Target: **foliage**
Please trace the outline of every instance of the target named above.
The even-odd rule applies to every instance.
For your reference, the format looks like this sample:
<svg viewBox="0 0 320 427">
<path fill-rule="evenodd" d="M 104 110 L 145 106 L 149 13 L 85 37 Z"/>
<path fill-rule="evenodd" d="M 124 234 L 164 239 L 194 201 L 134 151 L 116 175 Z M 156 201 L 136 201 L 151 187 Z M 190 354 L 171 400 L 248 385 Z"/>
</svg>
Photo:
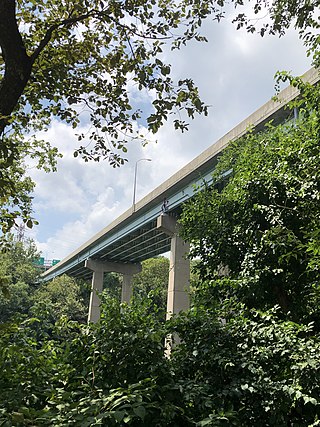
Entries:
<svg viewBox="0 0 320 427">
<path fill-rule="evenodd" d="M 1 89 L 9 98 L 1 103 L 1 132 L 8 125 L 28 130 L 45 128 L 53 116 L 69 123 L 75 128 L 79 125 L 79 105 L 84 105 L 88 113 L 86 119 L 90 120 L 96 130 L 90 136 L 95 148 L 89 152 L 82 146 L 79 151 L 87 157 L 112 154 L 112 147 L 123 150 L 126 139 L 122 140 L 124 132 L 133 133 L 133 122 L 140 118 L 140 111 L 135 109 L 127 90 L 130 80 L 141 90 L 153 90 L 155 95 L 152 101 L 153 110 L 147 120 L 149 129 L 155 132 L 170 113 L 176 109 L 186 108 L 188 115 L 192 117 L 195 112 L 206 112 L 206 108 L 200 100 L 196 89 L 190 79 L 181 80 L 176 85 L 170 77 L 170 65 L 162 63 L 162 55 L 165 44 L 170 44 L 173 50 L 193 39 L 200 41 L 206 40 L 198 32 L 204 19 L 209 17 L 219 21 L 225 16 L 224 1 L 212 2 L 207 0 L 201 4 L 182 0 L 174 5 L 168 1 L 158 2 L 122 3 L 98 1 L 91 2 L 79 1 L 76 6 L 66 1 L 19 1 L 9 0 L 1 6 L 1 30 L 0 37 L 3 59 Z M 316 27 L 316 2 L 294 1 L 256 2 L 253 7 L 254 14 L 267 11 L 271 21 L 263 22 L 260 29 L 240 11 L 235 19 L 239 28 L 243 26 L 250 32 L 258 30 L 262 35 L 267 32 L 282 35 L 292 23 L 305 34 L 309 28 Z M 177 128 L 186 129 L 186 124 L 179 119 L 174 122 Z M 110 135 L 111 146 L 107 145 L 102 135 Z M 306 41 L 316 46 L 318 40 L 314 37 Z M 234 0 L 234 7 L 240 7 L 242 2 Z M 14 86 L 12 91 L 8 91 L 10 82 Z M 110 161 L 117 163 L 117 157 Z M 85 136 L 79 135 L 80 142 Z M 20 81 L 16 77 L 20 71 Z M 14 117 L 9 117 L 14 110 Z"/>
<path fill-rule="evenodd" d="M 160 317 L 165 318 L 167 299 L 167 292 L 169 276 L 169 259 L 165 257 L 159 257 L 146 260 L 142 262 L 142 271 L 138 274 L 134 275 L 133 280 L 133 293 L 135 298 L 142 301 L 147 297 L 153 301 L 154 309 L 158 310 Z"/>
<path fill-rule="evenodd" d="M 48 172 L 56 170 L 56 159 L 58 156 L 57 149 L 52 147 L 47 143 L 43 141 L 37 141 L 33 138 L 28 141 L 24 135 L 2 135 L 0 142 L 0 230 L 4 235 L 0 239 L 0 244 L 5 243 L 5 235 L 22 220 L 23 224 L 30 228 L 37 224 L 32 215 L 32 194 L 35 184 L 27 173 L 28 168 L 33 167 L 44 170 Z"/>
<path fill-rule="evenodd" d="M 183 318 L 177 319 L 175 329 L 182 341 L 173 354 L 173 366 L 180 385 L 184 391 L 183 395 L 189 399 L 188 406 L 194 418 L 203 419 L 198 425 L 228 425 L 251 426 L 256 425 L 284 427 L 289 425 L 302 426 L 310 425 L 317 421 L 320 413 L 319 390 L 319 370 L 320 366 L 319 349 L 319 336 L 315 336 L 312 325 L 305 326 L 280 320 L 275 309 L 265 313 L 253 309 L 249 311 L 238 305 L 226 302 L 220 309 L 209 309 L 202 306 L 193 309 Z M 227 424 L 215 424 L 214 419 L 218 413 L 224 414 Z M 222 321 L 225 315 L 229 319 Z"/>
<path fill-rule="evenodd" d="M 82 295 L 82 291 L 80 286 L 75 279 L 72 278 L 65 275 L 62 275 L 47 283 L 43 283 L 36 291 L 33 296 L 34 303 L 30 311 L 35 314 L 44 310 L 42 307 L 44 305 L 46 309 L 46 321 L 49 315 L 50 323 L 54 323 L 64 316 L 70 320 L 74 320 L 85 323 L 87 318 L 87 307 L 84 302 Z"/>
<path fill-rule="evenodd" d="M 79 326 L 62 320 L 57 326 L 51 325 L 51 335 L 47 335 L 47 331 L 40 323 L 39 319 L 31 318 L 19 324 L 3 325 L 1 329 L 1 367 L 3 375 L 1 377 L 1 412 L 4 425 L 29 425 L 35 417 L 40 416 L 39 424 L 44 425 L 42 416 L 48 411 L 42 411 L 46 403 L 59 387 L 63 387 L 64 382 L 70 369 L 67 360 L 69 347 L 75 334 L 79 332 Z"/>
<path fill-rule="evenodd" d="M 83 290 L 70 278 L 57 279 L 35 291 L 33 318 L 0 323 L 0 426 L 92 426 L 96 425 L 171 426 L 319 426 L 320 364 L 319 347 L 319 90 L 289 77 L 301 89 L 300 121 L 276 128 L 272 126 L 263 134 L 248 133 L 246 137 L 232 143 L 220 160 L 214 178 L 220 190 L 205 186 L 185 210 L 182 221 L 184 237 L 192 243 L 192 256 L 197 256 L 193 308 L 165 324 L 153 310 L 156 295 L 147 288 L 161 288 L 163 269 L 155 275 L 152 262 L 136 282 L 140 295 L 131 306 L 121 305 L 104 292 L 101 319 L 98 324 L 86 325 L 70 320 L 74 316 L 81 320 Z M 172 4 L 81 2 L 76 5 L 67 2 L 19 1 L 17 15 L 23 35 L 22 57 L 34 58 L 29 76 L 19 80 L 25 85 L 8 114 L 1 109 L 7 74 L 0 82 L 0 122 L 8 133 L 3 136 L 0 152 L 4 188 L 13 178 L 14 160 L 24 141 L 17 142 L 22 129 L 30 133 L 47 126 L 54 115 L 76 127 L 80 125 L 78 113 L 81 101 L 91 110 L 93 151 L 78 150 L 88 159 L 106 155 L 116 164 L 122 162 L 113 149 L 127 150 L 117 131 L 132 131 L 131 123 L 140 113 L 129 108 L 130 100 L 126 90 L 129 76 L 142 89 L 156 89 L 148 127 L 154 132 L 174 107 L 187 106 L 189 115 L 205 109 L 192 83 L 186 80 L 175 90 L 170 77 L 170 68 L 161 61 L 162 39 L 185 18 L 190 21 L 183 36 L 173 39 L 173 47 L 178 47 L 189 39 L 198 38 L 197 27 L 215 7 L 218 19 L 225 2 L 204 3 L 184 2 L 177 9 Z M 268 6 L 272 21 L 260 32 L 282 32 L 293 20 L 307 42 L 317 46 L 318 38 L 308 34 L 307 27 L 318 27 L 313 15 L 316 2 L 276 1 Z M 30 258 L 18 244 L 11 254 L 0 257 L 1 283 L 12 284 L 15 306 L 28 305 L 34 271 L 30 266 Z M 7 68 L 12 65 L 12 57 L 3 41 L 5 18 L 10 28 L 13 15 L 5 15 L 15 2 L 8 0 L 0 4 L 0 41 Z M 173 351 L 170 360 L 164 354 L 165 336 L 179 336 L 181 343 Z M 30 187 L 21 187 L 22 212 L 27 222 L 30 217 L 28 194 Z M 114 138 L 108 147 L 96 130 Z M 240 12 L 237 22 L 255 30 Z M 6 230 L 19 214 L 10 210 Z M 231 175 L 221 191 L 221 178 L 227 170 Z M 2 204 L 15 199 L 15 186 Z M 47 150 L 48 164 L 54 164 L 54 152 Z M 259 0 L 254 8 L 257 13 L 262 4 Z M 184 122 L 176 122 L 176 126 L 184 128 Z M 17 35 L 17 29 L 7 35 Z M 150 44 L 143 37 L 151 37 Z"/>
<path fill-rule="evenodd" d="M 135 289 L 140 291 L 130 307 L 104 292 L 100 323 L 87 325 L 69 319 L 80 311 L 81 289 L 72 279 L 64 277 L 44 285 L 35 292 L 36 302 L 32 308 L 33 318 L 0 324 L 0 424 L 7 426 L 92 426 L 96 425 L 167 426 L 248 426 L 259 425 L 277 427 L 318 425 L 320 412 L 319 269 L 319 150 L 318 89 L 301 86 L 302 97 L 299 101 L 301 116 L 299 121 L 276 128 L 271 125 L 261 134 L 248 133 L 246 137 L 232 143 L 221 157 L 214 178 L 218 188 L 205 186 L 186 207 L 182 218 L 183 234 L 192 244 L 191 254 L 198 257 L 195 267 L 193 305 L 190 311 L 164 323 L 154 308 L 156 296 L 151 289 L 162 288 L 168 270 L 167 259 L 150 260 L 137 280 Z M 170 359 L 164 355 L 165 337 L 179 337 L 180 344 L 174 347 Z M 28 270 L 20 267 L 11 273 L 18 286 L 20 278 L 28 277 Z M 230 171 L 228 179 L 220 186 L 225 171 Z M 116 278 L 107 278 L 113 282 L 118 286 Z"/>
<path fill-rule="evenodd" d="M 39 270 L 35 267 L 33 261 L 40 256 L 32 240 L 18 241 L 16 237 L 12 235 L 8 235 L 7 242 L 6 251 L 0 253 L 0 291 L 2 295 L 0 302 L 0 323 L 6 322 L 16 315 L 26 315 L 32 303 L 32 295 L 35 289 L 35 284 L 38 280 L 39 274 Z"/>
<path fill-rule="evenodd" d="M 39 320 L 31 319 L 20 324 L 2 328 L 0 338 L 0 364 L 2 375 L 0 381 L 0 420 L 4 426 L 19 425 L 59 426 L 124 425 L 141 426 L 160 425 L 182 425 L 189 426 L 189 422 L 179 404 L 180 395 L 169 367 L 170 361 L 164 356 L 164 346 L 165 328 L 149 312 L 148 304 L 137 307 L 120 307 L 118 302 L 105 295 L 101 320 L 99 324 L 82 325 L 62 319 L 54 325 L 50 335 L 42 334 L 38 327 Z"/>
<path fill-rule="evenodd" d="M 75 280 L 66 276 L 59 277 L 48 283 L 41 283 L 40 278 L 41 270 L 35 265 L 39 254 L 33 241 L 29 240 L 19 241 L 16 236 L 8 235 L 8 243 L 6 252 L 0 252 L 0 275 L 2 286 L 3 297 L 0 301 L 0 323 L 12 321 L 15 316 L 20 316 L 34 315 L 39 317 L 47 324 L 55 323 L 60 317 L 65 316 L 71 320 L 75 320 L 85 322 L 87 316 L 88 296 L 89 294 L 84 283 Z"/>
<path fill-rule="evenodd" d="M 104 276 L 103 289 L 107 291 L 109 295 L 115 298 L 117 298 L 120 302 L 121 294 L 121 288 L 122 284 L 121 282 L 122 278 L 121 274 L 116 273 L 112 272 L 108 272 L 104 274 Z M 91 290 L 91 286 L 90 284 L 90 288 Z"/>
<path fill-rule="evenodd" d="M 105 293 L 103 297 L 102 318 L 98 324 L 82 325 L 63 318 L 51 326 L 49 335 L 38 318 L 33 318 L 18 324 L 0 326 L 0 422 L 5 426 L 35 425 L 40 426 L 115 426 L 119 425 L 144 426 L 244 426 L 260 425 L 280 427 L 290 425 L 304 426 L 316 423 L 319 412 L 319 338 L 313 334 L 312 325 L 304 326 L 279 319 L 275 310 L 264 313 L 228 303 L 218 309 L 197 306 L 189 312 L 163 324 L 150 310 L 151 300 L 135 306 L 121 305 Z M 169 333 L 179 333 L 182 342 L 174 351 L 170 360 L 164 354 L 164 337 Z M 230 316 L 224 323 L 220 320 L 226 313 Z"/>
<path fill-rule="evenodd" d="M 23 281 L 30 285 L 35 283 L 39 276 L 39 270 L 35 267 L 34 262 L 39 257 L 39 253 L 33 240 L 27 239 L 20 241 L 12 234 L 8 236 L 8 242 L 7 251 L 0 253 L 0 268 L 1 274 L 9 277 L 10 282 L 15 284 L 19 281 Z"/>
<path fill-rule="evenodd" d="M 232 172 L 222 190 L 205 186 L 186 207 L 181 221 L 184 227 L 184 235 L 192 244 L 191 256 L 201 258 L 197 268 L 201 281 L 207 280 L 210 291 L 216 300 L 234 297 L 252 307 L 266 309 L 278 304 L 283 315 L 293 320 L 308 323 L 313 319 L 319 327 L 319 262 L 318 247 L 320 204 L 319 172 L 320 168 L 319 137 L 319 112 L 311 106 L 319 102 L 319 89 L 315 88 L 310 99 L 308 91 L 300 102 L 304 102 L 300 120 L 275 127 L 270 124 L 265 132 L 258 134 L 250 132 L 243 138 L 232 142 L 221 157 L 214 175 L 215 182 L 219 183 L 225 171 Z M 228 275 L 228 280 L 223 279 L 223 275 Z"/>
<path fill-rule="evenodd" d="M 7 281 L 7 294 L 3 295 L 0 301 L 0 323 L 4 323 L 10 321 L 13 317 L 18 316 L 24 316 L 29 314 L 29 310 L 32 305 L 33 301 L 32 296 L 33 290 L 31 286 L 23 282 L 18 282 L 13 284 Z"/>
<path fill-rule="evenodd" d="M 176 48 L 190 39 L 204 40 L 196 31 L 203 19 L 212 11 L 219 12 L 209 5 L 202 10 L 187 3 L 176 9 L 171 3 L 129 2 L 77 1 L 76 5 L 68 1 L 23 1 L 7 0 L 0 4 L 0 38 L 1 52 L 0 75 L 0 178 L 1 182 L 0 203 L 2 208 L 1 225 L 5 233 L 20 216 L 28 226 L 32 226 L 30 191 L 34 185 L 25 174 L 24 158 L 36 166 L 47 171 L 56 169 L 57 150 L 36 137 L 38 131 L 47 130 L 54 117 L 75 129 L 89 122 L 91 130 L 87 134 L 80 129 L 77 136 L 81 145 L 74 155 L 82 155 L 85 160 L 107 158 L 113 167 L 123 163 L 127 139 L 141 139 L 138 123 L 142 113 L 135 104 L 132 92 L 139 91 L 150 92 L 151 104 L 148 110 L 147 124 L 150 131 L 156 132 L 171 113 L 185 109 L 191 118 L 197 113 L 207 113 L 207 108 L 199 97 L 198 91 L 191 79 L 186 78 L 175 82 L 170 78 L 170 65 L 163 62 L 162 53 L 165 43 L 171 40 Z M 187 123 L 178 117 L 174 122 L 176 128 L 187 129 Z M 186 28 L 181 36 L 172 36 L 184 24 Z"/>
<path fill-rule="evenodd" d="M 277 127 L 269 124 L 264 132 L 257 134 L 251 129 L 244 138 L 231 142 L 220 158 L 213 178 L 214 186 L 204 185 L 182 212 L 181 233 L 191 244 L 191 257 L 197 257 L 196 271 L 199 279 L 194 293 L 193 306 L 190 312 L 174 320 L 173 328 L 182 342 L 175 350 L 172 358 L 175 374 L 180 378 L 184 396 L 189 396 L 193 416 L 200 419 L 199 425 L 214 425 L 217 414 L 225 419 L 226 425 L 302 426 L 319 424 L 319 403 L 319 217 L 320 213 L 319 162 L 319 89 L 281 72 L 277 78 L 287 80 L 300 89 L 301 97 L 289 106 L 299 108 L 300 119 Z"/>
<path fill-rule="evenodd" d="M 220 158 L 214 176 L 214 186 L 204 185 L 184 210 L 181 221 L 183 237 L 191 242 L 191 257 L 198 257 L 196 268 L 199 279 L 194 295 L 192 311 L 176 321 L 175 330 L 182 341 L 173 354 L 174 369 L 178 378 L 183 378 L 184 395 L 190 395 L 195 415 L 204 417 L 199 425 L 213 425 L 216 414 L 222 414 L 228 425 L 304 426 L 315 425 L 319 422 L 319 291 L 319 215 L 320 211 L 319 174 L 319 89 L 285 74 L 279 74 L 279 79 L 289 79 L 293 85 L 299 87 L 302 96 L 289 107 L 299 107 L 300 119 L 277 127 L 270 124 L 264 132 L 257 134 L 252 130 L 244 137 L 231 143 Z"/>
</svg>

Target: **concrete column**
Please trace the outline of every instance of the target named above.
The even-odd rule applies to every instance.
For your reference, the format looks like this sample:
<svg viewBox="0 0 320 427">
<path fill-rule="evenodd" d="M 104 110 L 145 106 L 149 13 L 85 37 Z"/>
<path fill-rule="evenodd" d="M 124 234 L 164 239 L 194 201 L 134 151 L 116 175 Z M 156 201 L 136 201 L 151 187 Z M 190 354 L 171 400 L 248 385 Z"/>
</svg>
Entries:
<svg viewBox="0 0 320 427">
<path fill-rule="evenodd" d="M 169 275 L 169 279 L 167 299 L 167 319 L 169 319 L 172 315 L 188 309 L 190 305 L 189 297 L 190 279 L 190 260 L 185 258 L 189 251 L 189 243 L 184 242 L 178 235 L 174 235 L 171 240 L 170 266 Z"/>
<path fill-rule="evenodd" d="M 171 245 L 170 262 L 169 279 L 167 299 L 167 319 L 169 319 L 172 315 L 188 309 L 190 304 L 189 299 L 190 273 L 190 261 L 186 257 L 189 251 L 189 243 L 185 242 L 178 235 L 177 223 L 176 219 L 165 214 L 157 218 L 157 228 L 170 236 L 171 236 Z"/>
<path fill-rule="evenodd" d="M 132 285 L 133 275 L 124 274 L 123 277 L 122 289 L 121 298 L 121 302 L 124 302 L 129 304 L 132 297 L 133 292 Z"/>
<path fill-rule="evenodd" d="M 88 318 L 88 322 L 92 322 L 94 323 L 98 322 L 98 321 L 100 317 L 100 299 L 98 294 L 102 292 L 103 288 L 104 271 L 94 271 L 93 273 L 91 290 L 89 308 Z"/>
<path fill-rule="evenodd" d="M 99 293 L 101 293 L 103 289 L 103 284 L 104 272 L 115 272 L 123 274 L 122 298 L 120 302 L 125 302 L 129 303 L 132 295 L 132 286 L 131 286 L 133 274 L 139 273 L 141 270 L 141 263 L 132 264 L 109 262 L 105 262 L 89 259 L 85 260 L 85 267 L 86 267 L 93 271 L 92 285 L 89 308 L 88 318 L 88 322 L 91 322 L 95 323 L 99 321 L 100 317 L 100 302 Z"/>
</svg>

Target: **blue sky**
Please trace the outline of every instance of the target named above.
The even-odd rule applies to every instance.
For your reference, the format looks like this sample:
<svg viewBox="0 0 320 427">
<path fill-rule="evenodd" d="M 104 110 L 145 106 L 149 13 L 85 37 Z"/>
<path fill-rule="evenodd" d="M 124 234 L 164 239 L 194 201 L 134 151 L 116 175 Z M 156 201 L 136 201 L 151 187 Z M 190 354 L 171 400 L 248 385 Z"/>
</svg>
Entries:
<svg viewBox="0 0 320 427">
<path fill-rule="evenodd" d="M 180 51 L 168 52 L 164 55 L 172 67 L 173 74 L 176 78 L 191 77 L 199 87 L 203 100 L 211 106 L 208 117 L 198 117 L 191 123 L 189 132 L 183 134 L 173 129 L 171 123 L 167 122 L 156 136 L 150 135 L 150 143 L 144 148 L 136 142 L 128 145 L 128 162 L 118 170 L 110 167 L 107 162 L 87 163 L 78 158 L 73 158 L 73 152 L 77 145 L 77 141 L 71 128 L 57 121 L 53 122 L 45 137 L 62 151 L 63 158 L 58 160 L 58 173 L 47 174 L 34 169 L 30 172 L 37 184 L 34 195 L 35 216 L 41 223 L 25 234 L 35 240 L 39 249 L 47 259 L 62 259 L 132 205 L 134 169 L 137 159 L 150 158 L 152 162 L 139 162 L 137 179 L 136 200 L 140 199 L 190 161 L 271 98 L 274 94 L 274 75 L 277 70 L 287 70 L 299 75 L 310 69 L 310 60 L 306 56 L 305 50 L 294 31 L 290 31 L 285 37 L 280 38 L 247 34 L 243 31 L 236 31 L 233 25 L 227 21 L 222 23 L 210 22 L 206 23 L 203 30 L 210 42 L 205 44 L 193 43 Z M 146 105 L 149 94 L 136 94 L 136 102 L 142 106 Z"/>
</svg>

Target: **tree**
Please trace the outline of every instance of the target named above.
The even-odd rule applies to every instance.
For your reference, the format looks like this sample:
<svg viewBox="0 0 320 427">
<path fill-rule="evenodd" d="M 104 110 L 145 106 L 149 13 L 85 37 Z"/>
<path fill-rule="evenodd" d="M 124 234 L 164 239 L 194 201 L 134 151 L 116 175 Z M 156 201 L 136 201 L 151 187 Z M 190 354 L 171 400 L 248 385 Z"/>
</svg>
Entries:
<svg viewBox="0 0 320 427">
<path fill-rule="evenodd" d="M 215 301 L 233 297 L 250 307 L 265 310 L 277 304 L 281 307 L 282 316 L 300 322 L 315 321 L 319 329 L 319 257 L 318 253 L 319 241 L 320 195 L 319 182 L 320 159 L 319 144 L 319 88 L 304 84 L 297 78 L 291 82 L 300 86 L 301 97 L 298 101 L 301 117 L 297 122 L 292 121 L 276 128 L 270 124 L 266 131 L 259 134 L 250 131 L 245 137 L 231 143 L 222 156 L 214 174 L 214 180 L 218 185 L 225 171 L 233 171 L 221 191 L 217 188 L 205 186 L 185 208 L 182 218 L 184 237 L 191 242 L 191 256 L 199 257 L 198 272 L 208 292 Z"/>
<path fill-rule="evenodd" d="M 157 14 L 152 3 L 87 1 L 78 1 L 76 5 L 68 0 L 62 2 L 48 1 L 24 1 L 6 0 L 0 4 L 0 41 L 2 60 L 0 67 L 0 129 L 1 141 L 0 148 L 2 189 L 0 193 L 1 203 L 9 214 L 2 217 L 4 232 L 10 227 L 17 217 L 21 216 L 28 226 L 32 226 L 30 197 L 25 189 L 20 191 L 12 174 L 19 167 L 21 176 L 24 171 L 21 155 L 31 157 L 38 167 L 54 171 L 57 152 L 42 141 L 37 141 L 35 132 L 47 129 L 53 117 L 66 122 L 76 129 L 81 119 L 92 124 L 92 132 L 87 136 L 92 145 L 87 151 L 87 137 L 79 132 L 78 139 L 84 142 L 74 155 L 82 154 L 85 160 L 107 158 L 113 166 L 124 163 L 117 151 L 126 152 L 125 143 L 130 136 L 134 137 L 134 124 L 140 117 L 141 111 L 133 105 L 128 93 L 128 85 L 134 85 L 140 90 L 154 91 L 156 95 L 153 101 L 154 111 L 150 113 L 148 121 L 150 130 L 155 132 L 173 109 L 188 108 L 189 117 L 196 112 L 206 112 L 206 107 L 200 100 L 197 89 L 190 79 L 181 80 L 176 86 L 169 77 L 170 67 L 162 62 L 161 57 L 164 41 L 172 39 L 171 31 L 178 27 L 182 19 L 187 18 L 190 27 L 183 36 L 174 39 L 175 47 L 191 38 L 202 39 L 197 33 L 199 11 L 185 10 L 177 14 L 170 4 L 161 7 L 162 11 Z M 182 120 L 176 119 L 175 127 L 185 129 L 187 125 Z M 11 202 L 20 208 L 19 212 L 12 212 L 7 207 Z"/>
<path fill-rule="evenodd" d="M 88 310 L 84 302 L 82 295 L 82 291 L 76 280 L 65 275 L 62 275 L 47 283 L 41 285 L 34 294 L 33 299 L 34 303 L 30 310 L 34 315 L 39 316 L 39 313 L 45 313 L 46 320 L 53 324 L 59 320 L 62 316 L 66 316 L 68 319 L 86 323 Z"/>
<path fill-rule="evenodd" d="M 41 283 L 40 274 L 41 272 L 36 265 L 39 254 L 33 241 L 31 240 L 19 241 L 16 236 L 10 234 L 8 239 L 9 245 L 5 252 L 0 252 L 0 280 L 3 296 L 0 302 L 0 323 L 4 323 L 12 320 L 16 316 L 39 315 L 49 323 L 54 324 L 60 317 L 65 316 L 70 319 L 86 323 L 90 291 L 87 289 L 86 284 L 66 276 L 59 277 L 48 283 Z"/>
<path fill-rule="evenodd" d="M 110 296 L 112 296 L 120 301 L 121 296 L 122 284 L 122 278 L 121 274 L 112 272 L 108 272 L 104 274 L 104 278 L 103 289 L 107 291 Z"/>
<path fill-rule="evenodd" d="M 40 273 L 33 262 L 40 256 L 33 241 L 31 240 L 19 241 L 12 234 L 8 236 L 6 251 L 0 253 L 0 291 L 1 295 L 0 304 L 0 324 L 9 321 L 16 315 L 27 315 L 32 304 L 32 295 L 36 288 Z"/>
<path fill-rule="evenodd" d="M 43 141 L 38 141 L 36 135 L 38 131 L 47 129 L 54 117 L 69 124 L 75 129 L 83 122 L 92 124 L 88 134 L 78 133 L 79 147 L 74 155 L 82 155 L 85 160 L 105 158 L 114 166 L 124 163 L 123 155 L 127 150 L 126 144 L 129 139 L 141 138 L 139 127 L 142 113 L 135 104 L 130 88 L 150 93 L 150 104 L 145 113 L 148 130 L 155 133 L 171 113 L 178 113 L 173 126 L 184 131 L 188 126 L 181 109 L 191 118 L 197 113 L 207 113 L 207 107 L 201 100 L 193 81 L 187 78 L 174 82 L 170 76 L 170 64 L 163 63 L 163 50 L 165 45 L 170 43 L 172 49 L 178 49 L 192 39 L 206 41 L 198 32 L 203 20 L 209 17 L 218 21 L 224 17 L 224 0 L 207 0 L 203 2 L 184 0 L 176 3 L 151 0 L 122 2 L 97 0 L 92 1 L 82 0 L 77 2 L 48 0 L 3 0 L 0 5 L 0 41 L 2 62 L 0 66 L 0 177 L 1 183 L 0 198 L 2 209 L 1 224 L 5 233 L 20 216 L 30 228 L 33 224 L 31 213 L 30 181 L 26 189 L 17 184 L 14 174 L 26 175 L 22 158 L 32 158 L 37 167 L 54 170 L 57 151 Z M 282 34 L 292 24 L 299 30 L 306 43 L 316 52 L 319 40 L 309 29 L 318 27 L 316 16 L 318 2 L 307 0 L 266 1 L 257 0 L 253 6 L 254 15 L 267 12 L 271 20 L 257 29 L 241 10 L 235 20 L 239 28 L 244 27 L 251 32 L 257 30 L 261 33 Z M 240 7 L 244 2 L 233 0 L 234 7 Z M 16 210 L 9 209 L 12 204 L 16 204 Z"/>
<path fill-rule="evenodd" d="M 56 170 L 56 164 L 57 150 L 50 147 L 48 143 L 34 140 L 26 141 L 24 136 L 22 135 L 11 135 L 9 142 L 4 135 L 0 140 L 0 224 L 1 232 L 0 243 L 5 247 L 7 233 L 11 231 L 13 227 L 18 225 L 17 219 L 21 219 L 28 228 L 32 228 L 33 224 L 37 224 L 37 221 L 33 219 L 32 214 L 32 194 L 35 184 L 27 174 L 27 170 L 26 159 L 37 159 L 35 165 L 38 169 L 42 169 L 47 172 Z"/>
<path fill-rule="evenodd" d="M 198 426 L 272 426 L 276 427 L 297 426 L 314 426 L 318 424 L 319 408 L 319 379 L 318 370 L 320 366 L 319 349 L 319 334 L 315 334 L 312 325 L 300 325 L 290 321 L 283 321 L 275 309 L 265 312 L 250 310 L 229 301 L 220 303 L 220 307 L 210 309 L 208 301 L 202 306 L 197 306 L 183 317 L 176 319 L 176 330 L 183 342 L 176 348 L 172 356 L 173 369 L 185 404 L 179 404 L 186 409 L 186 414 L 199 421 Z M 227 314 L 228 320 L 221 321 Z"/>
<path fill-rule="evenodd" d="M 250 314 L 239 306 L 226 326 L 219 319 L 218 312 L 199 307 L 180 317 L 166 323 L 162 322 L 150 312 L 149 301 L 124 307 L 104 292 L 102 296 L 102 315 L 99 323 L 86 325 L 63 318 L 54 324 L 48 332 L 40 318 L 32 318 L 0 328 L 0 422 L 7 426 L 33 425 L 42 426 L 98 425 L 109 426 L 226 426 L 235 425 L 242 426 L 263 425 L 275 427 L 317 425 L 320 356 L 318 337 L 313 335 L 312 326 L 303 326 L 277 319 L 276 309 L 265 314 L 253 310 Z M 169 359 L 164 355 L 164 340 L 167 332 L 178 331 L 183 340 Z"/>
<path fill-rule="evenodd" d="M 6 252 L 0 254 L 0 268 L 4 275 L 9 276 L 10 283 L 16 284 L 19 281 L 23 281 L 29 285 L 33 285 L 38 281 L 40 272 L 35 265 L 35 261 L 39 258 L 40 255 L 36 246 L 32 239 L 25 239 L 21 241 L 17 239 L 17 236 L 10 234 L 8 239 L 9 245 Z"/>
<path fill-rule="evenodd" d="M 167 293 L 169 277 L 169 259 L 165 257 L 157 257 L 146 260 L 142 262 L 142 271 L 138 274 L 134 275 L 133 280 L 133 291 L 134 297 L 143 301 L 147 297 L 151 299 L 155 308 L 159 313 L 161 318 L 165 318 L 167 299 Z"/>
<path fill-rule="evenodd" d="M 2 374 L 0 380 L 0 422 L 4 425 L 68 426 L 73 425 L 93 426 L 97 425 L 112 426 L 127 425 L 136 426 L 177 425 L 190 426 L 194 424 L 184 415 L 184 410 L 179 405 L 180 392 L 175 383 L 175 378 L 169 367 L 169 361 L 164 354 L 164 344 L 165 330 L 164 325 L 148 312 L 146 305 L 120 307 L 119 301 L 108 297 L 104 292 L 101 321 L 97 324 L 82 325 L 62 319 L 54 325 L 49 335 L 41 331 L 42 322 L 34 318 L 0 331 L 0 366 Z"/>
<path fill-rule="evenodd" d="M 6 295 L 2 295 L 0 301 L 0 324 L 13 321 L 14 317 L 24 317 L 29 314 L 29 310 L 32 305 L 33 301 L 32 296 L 34 291 L 31 286 L 23 282 L 11 283 L 7 282 L 8 292 Z"/>
<path fill-rule="evenodd" d="M 319 113 L 319 87 L 303 84 L 300 79 L 289 77 L 292 84 L 300 89 L 301 97 L 290 105 L 300 109 L 300 118 L 277 127 L 270 124 L 259 135 L 252 130 L 239 140 L 231 142 L 219 159 L 212 186 L 204 185 L 183 210 L 181 234 L 191 242 L 191 257 L 198 257 L 196 268 L 198 276 L 192 309 L 181 318 L 175 320 L 175 330 L 182 342 L 173 352 L 173 364 L 177 378 L 184 379 L 180 385 L 184 396 L 189 397 L 189 407 L 194 408 L 193 417 L 203 417 L 199 425 L 264 425 L 268 426 L 309 425 L 316 426 L 319 422 L 319 384 L 317 379 L 320 360 L 318 356 L 320 320 L 319 315 L 319 231 L 320 203 L 319 172 L 320 168 L 319 143 L 320 128 Z M 280 74 L 280 80 L 289 76 Z"/>
</svg>

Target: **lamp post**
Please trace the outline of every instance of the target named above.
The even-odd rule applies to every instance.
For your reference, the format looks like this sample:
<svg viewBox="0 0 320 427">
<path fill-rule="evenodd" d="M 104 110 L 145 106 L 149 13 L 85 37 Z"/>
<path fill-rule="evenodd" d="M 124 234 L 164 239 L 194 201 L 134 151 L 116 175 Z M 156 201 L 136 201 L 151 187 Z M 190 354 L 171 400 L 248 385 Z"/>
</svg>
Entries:
<svg viewBox="0 0 320 427">
<path fill-rule="evenodd" d="M 135 164 L 134 180 L 133 195 L 133 213 L 135 210 L 135 202 L 136 194 L 137 176 L 137 167 L 139 162 L 142 161 L 151 161 L 151 159 L 147 158 L 142 158 L 138 160 L 137 160 Z"/>
</svg>

